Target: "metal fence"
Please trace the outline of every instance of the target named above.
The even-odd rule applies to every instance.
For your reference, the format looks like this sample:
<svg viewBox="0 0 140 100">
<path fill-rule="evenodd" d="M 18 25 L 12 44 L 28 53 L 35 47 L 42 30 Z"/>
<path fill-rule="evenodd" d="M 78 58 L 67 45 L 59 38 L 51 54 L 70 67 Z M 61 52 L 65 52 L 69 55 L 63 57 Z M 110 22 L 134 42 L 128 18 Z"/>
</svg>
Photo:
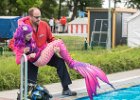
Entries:
<svg viewBox="0 0 140 100">
<path fill-rule="evenodd" d="M 84 38 L 80 40 L 79 39 L 75 40 L 77 39 L 63 40 L 66 46 L 69 51 L 82 50 L 86 50 L 91 47 L 88 46 L 88 44 L 84 39 Z M 0 43 L 0 56 L 4 55 L 5 56 L 12 56 L 15 54 L 8 48 L 8 44 L 6 43 Z"/>
</svg>

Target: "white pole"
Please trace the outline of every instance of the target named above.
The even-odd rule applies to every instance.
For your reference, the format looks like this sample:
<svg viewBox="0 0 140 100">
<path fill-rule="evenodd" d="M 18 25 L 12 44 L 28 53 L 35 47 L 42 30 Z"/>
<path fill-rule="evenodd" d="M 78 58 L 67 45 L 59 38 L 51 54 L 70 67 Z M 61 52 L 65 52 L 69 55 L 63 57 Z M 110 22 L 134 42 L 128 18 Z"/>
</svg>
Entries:
<svg viewBox="0 0 140 100">
<path fill-rule="evenodd" d="M 108 29 L 107 42 L 107 49 L 110 50 L 111 48 L 111 0 L 109 0 L 108 3 Z"/>
<path fill-rule="evenodd" d="M 21 73 L 20 78 L 21 76 L 20 81 L 20 100 L 27 100 L 27 96 L 28 86 L 28 70 L 27 66 L 28 68 L 27 64 L 28 66 L 27 58 L 25 54 L 23 54 L 21 60 L 21 62 L 20 75 Z"/>
</svg>

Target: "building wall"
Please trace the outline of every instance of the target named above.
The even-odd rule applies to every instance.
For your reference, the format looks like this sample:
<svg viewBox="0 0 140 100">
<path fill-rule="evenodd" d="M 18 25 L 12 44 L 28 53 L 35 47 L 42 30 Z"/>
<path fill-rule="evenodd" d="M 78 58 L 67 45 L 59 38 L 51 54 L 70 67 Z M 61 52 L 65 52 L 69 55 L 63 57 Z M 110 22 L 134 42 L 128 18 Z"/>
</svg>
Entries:
<svg viewBox="0 0 140 100">
<path fill-rule="evenodd" d="M 140 47 L 140 15 L 136 17 L 135 18 L 128 22 L 128 46 L 131 47 Z"/>
<path fill-rule="evenodd" d="M 108 12 L 106 11 L 101 12 L 91 11 L 90 14 L 90 33 L 89 37 L 90 39 L 88 40 L 94 40 L 94 42 L 98 41 L 97 42 L 97 43 L 94 43 L 96 45 L 97 44 L 99 39 L 101 30 L 103 33 L 102 37 L 101 35 L 100 45 L 105 46 L 106 46 L 106 43 L 103 43 L 106 41 L 107 37 L 106 33 L 105 35 L 104 32 L 107 33 L 108 27 Z M 93 37 L 92 35 L 93 32 Z M 103 24 L 102 22 L 103 20 Z M 101 28 L 102 26 L 102 30 Z"/>
<path fill-rule="evenodd" d="M 131 14 L 135 13 L 138 10 L 132 9 L 125 9 L 121 8 L 117 9 L 118 8 L 114 9 L 111 9 L 111 19 L 112 23 L 111 21 L 112 24 L 110 28 L 111 28 L 111 42 L 113 49 L 116 45 L 125 44 L 127 43 L 127 37 L 124 37 L 122 33 L 123 30 L 124 32 L 124 29 L 122 29 L 124 25 L 123 15 L 124 13 Z M 108 20 L 108 9 L 100 8 L 94 8 L 88 7 L 90 8 L 87 8 L 89 21 L 88 22 L 89 26 L 88 31 L 89 29 L 88 33 L 88 37 L 89 43 L 90 43 L 92 39 L 93 41 L 92 36 L 94 37 L 95 36 L 91 34 L 93 33 L 96 33 L 94 29 L 95 19 L 104 19 Z M 107 21 L 107 26 L 105 30 L 108 30 L 108 23 Z M 107 40 L 107 36 L 105 35 L 104 35 L 104 39 L 106 38 Z M 97 24 L 97 28 L 98 28 L 101 26 Z M 97 39 L 100 36 L 96 36 Z M 104 33 L 103 31 L 102 33 Z"/>
</svg>

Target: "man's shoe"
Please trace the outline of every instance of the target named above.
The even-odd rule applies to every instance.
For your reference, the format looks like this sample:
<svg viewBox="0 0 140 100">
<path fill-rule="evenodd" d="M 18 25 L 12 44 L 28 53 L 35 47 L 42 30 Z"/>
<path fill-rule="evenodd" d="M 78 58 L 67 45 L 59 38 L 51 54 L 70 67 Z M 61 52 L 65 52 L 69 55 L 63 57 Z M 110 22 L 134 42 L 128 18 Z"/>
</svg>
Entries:
<svg viewBox="0 0 140 100">
<path fill-rule="evenodd" d="M 69 89 L 64 91 L 63 90 L 62 95 L 72 96 L 76 96 L 78 94 L 74 91 L 72 91 Z"/>
</svg>

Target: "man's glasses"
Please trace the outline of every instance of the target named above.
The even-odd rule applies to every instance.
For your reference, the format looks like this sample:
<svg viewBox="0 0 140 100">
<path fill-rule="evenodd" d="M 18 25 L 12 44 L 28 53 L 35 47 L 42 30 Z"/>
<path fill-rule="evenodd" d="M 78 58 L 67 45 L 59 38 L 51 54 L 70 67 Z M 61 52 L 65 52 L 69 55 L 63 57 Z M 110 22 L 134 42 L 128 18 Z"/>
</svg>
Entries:
<svg viewBox="0 0 140 100">
<path fill-rule="evenodd" d="M 42 17 L 40 16 L 33 16 L 34 18 L 39 19 Z"/>
</svg>

